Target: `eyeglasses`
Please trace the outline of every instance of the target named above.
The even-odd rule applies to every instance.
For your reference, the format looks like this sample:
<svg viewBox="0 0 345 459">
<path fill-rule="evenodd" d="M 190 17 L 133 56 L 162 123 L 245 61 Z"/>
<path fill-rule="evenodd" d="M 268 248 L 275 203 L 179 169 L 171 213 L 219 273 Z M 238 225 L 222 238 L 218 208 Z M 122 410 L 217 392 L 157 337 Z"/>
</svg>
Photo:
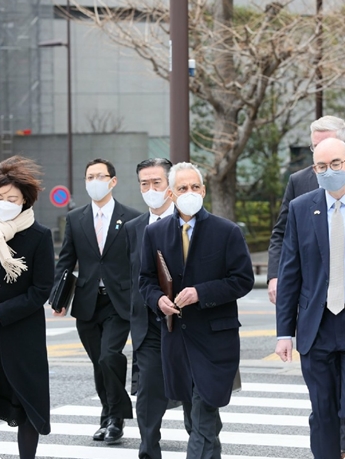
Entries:
<svg viewBox="0 0 345 459">
<path fill-rule="evenodd" d="M 338 160 L 334 160 L 330 163 L 322 163 L 314 164 L 313 167 L 314 171 L 319 174 L 326 172 L 328 167 L 330 167 L 332 170 L 337 171 L 342 169 L 342 166 L 345 161 Z"/>
<path fill-rule="evenodd" d="M 98 173 L 100 174 L 93 175 L 91 174 L 86 176 L 85 179 L 85 180 L 89 182 L 94 180 L 95 179 L 103 181 L 106 177 L 110 177 L 110 175 L 108 174 Z"/>
</svg>

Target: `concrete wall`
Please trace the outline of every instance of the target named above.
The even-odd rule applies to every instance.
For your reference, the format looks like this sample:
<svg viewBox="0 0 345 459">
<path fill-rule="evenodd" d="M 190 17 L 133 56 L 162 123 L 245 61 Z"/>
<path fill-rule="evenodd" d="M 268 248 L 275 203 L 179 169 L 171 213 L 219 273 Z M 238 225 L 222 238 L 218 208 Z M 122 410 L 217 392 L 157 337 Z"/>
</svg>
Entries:
<svg viewBox="0 0 345 459">
<path fill-rule="evenodd" d="M 115 165 L 118 181 L 113 193 L 114 197 L 122 203 L 143 211 L 147 210 L 140 193 L 135 170 L 138 163 L 148 157 L 148 137 L 146 133 L 123 133 L 119 134 L 73 134 L 73 175 L 74 201 L 77 207 L 87 204 L 90 200 L 85 189 L 84 173 L 87 162 L 98 157 L 108 159 Z M 40 195 L 39 199 L 34 208 L 37 220 L 51 228 L 57 228 L 61 219 L 68 211 L 67 207 L 59 208 L 54 206 L 50 200 L 50 192 L 55 186 L 62 185 L 67 187 L 68 181 L 67 140 L 66 135 L 35 135 L 24 137 L 14 137 L 14 154 L 19 154 L 36 160 L 42 167 L 44 172 L 43 181 L 44 190 Z"/>
</svg>

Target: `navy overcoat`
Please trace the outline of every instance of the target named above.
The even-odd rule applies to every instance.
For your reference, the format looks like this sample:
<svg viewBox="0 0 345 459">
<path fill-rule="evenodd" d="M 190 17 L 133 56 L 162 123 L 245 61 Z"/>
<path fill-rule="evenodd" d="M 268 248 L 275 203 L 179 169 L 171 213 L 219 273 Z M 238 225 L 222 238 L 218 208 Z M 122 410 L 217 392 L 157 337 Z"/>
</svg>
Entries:
<svg viewBox="0 0 345 459">
<path fill-rule="evenodd" d="M 252 289 L 254 280 L 250 256 L 241 229 L 231 221 L 212 215 L 203 208 L 196 214 L 196 222 L 190 242 L 188 257 L 185 266 L 183 261 L 181 227 L 178 212 L 146 227 L 142 252 L 142 265 L 140 277 L 140 290 L 147 305 L 158 315 L 163 315 L 157 307 L 158 300 L 164 294 L 158 285 L 156 259 L 157 249 L 162 252 L 173 280 L 174 297 L 185 287 L 196 287 L 199 301 L 183 308 L 182 318 L 174 317 L 174 328 L 172 332 L 168 332 L 165 321 L 162 319 L 162 354 L 166 393 L 169 399 L 191 402 L 193 384 L 195 384 L 202 399 L 207 403 L 215 407 L 226 406 L 230 399 L 233 380 L 239 365 L 239 327 L 237 299 L 244 296 Z"/>
</svg>

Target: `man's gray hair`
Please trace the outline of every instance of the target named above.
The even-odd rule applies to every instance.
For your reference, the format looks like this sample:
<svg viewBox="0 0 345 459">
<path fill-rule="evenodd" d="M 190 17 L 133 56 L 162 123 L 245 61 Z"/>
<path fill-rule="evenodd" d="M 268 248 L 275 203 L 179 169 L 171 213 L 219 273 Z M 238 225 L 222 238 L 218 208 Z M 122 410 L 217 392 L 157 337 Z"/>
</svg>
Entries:
<svg viewBox="0 0 345 459">
<path fill-rule="evenodd" d="M 310 124 L 311 135 L 315 132 L 322 132 L 329 131 L 336 132 L 336 137 L 340 140 L 345 141 L 345 122 L 343 119 L 333 116 L 328 115 L 320 118 L 312 123 Z"/>
<path fill-rule="evenodd" d="M 176 173 L 183 170 L 194 170 L 199 176 L 201 184 L 203 184 L 203 178 L 201 173 L 199 169 L 194 165 L 190 163 L 186 162 L 180 162 L 173 166 L 170 170 L 168 180 L 170 189 L 173 189 L 175 185 Z"/>
</svg>

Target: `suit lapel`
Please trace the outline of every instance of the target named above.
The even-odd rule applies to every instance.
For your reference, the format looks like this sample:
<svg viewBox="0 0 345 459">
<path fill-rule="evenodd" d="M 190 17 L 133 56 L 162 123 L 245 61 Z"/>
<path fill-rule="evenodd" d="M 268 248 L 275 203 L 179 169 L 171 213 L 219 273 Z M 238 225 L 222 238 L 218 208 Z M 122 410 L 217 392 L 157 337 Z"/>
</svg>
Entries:
<svg viewBox="0 0 345 459">
<path fill-rule="evenodd" d="M 81 226 L 90 245 L 96 252 L 99 256 L 101 254 L 100 253 L 97 241 L 94 224 L 94 220 L 91 203 L 85 209 L 80 219 Z"/>
<path fill-rule="evenodd" d="M 137 241 L 142 241 L 144 233 L 146 227 L 149 223 L 149 218 L 150 214 L 149 213 L 145 213 L 139 220 L 138 218 L 138 222 L 135 228 Z"/>
<path fill-rule="evenodd" d="M 325 191 L 321 188 L 315 197 L 313 205 L 310 208 L 310 216 L 314 229 L 318 243 L 318 247 L 320 252 L 324 267 L 327 276 L 328 278 L 329 272 L 329 244 L 328 225 L 327 208 L 325 196 Z"/>
<path fill-rule="evenodd" d="M 124 218 L 124 212 L 123 208 L 120 203 L 115 200 L 115 208 L 111 218 L 109 227 L 106 239 L 103 250 L 102 256 L 104 256 L 114 241 L 125 223 Z"/>
</svg>

